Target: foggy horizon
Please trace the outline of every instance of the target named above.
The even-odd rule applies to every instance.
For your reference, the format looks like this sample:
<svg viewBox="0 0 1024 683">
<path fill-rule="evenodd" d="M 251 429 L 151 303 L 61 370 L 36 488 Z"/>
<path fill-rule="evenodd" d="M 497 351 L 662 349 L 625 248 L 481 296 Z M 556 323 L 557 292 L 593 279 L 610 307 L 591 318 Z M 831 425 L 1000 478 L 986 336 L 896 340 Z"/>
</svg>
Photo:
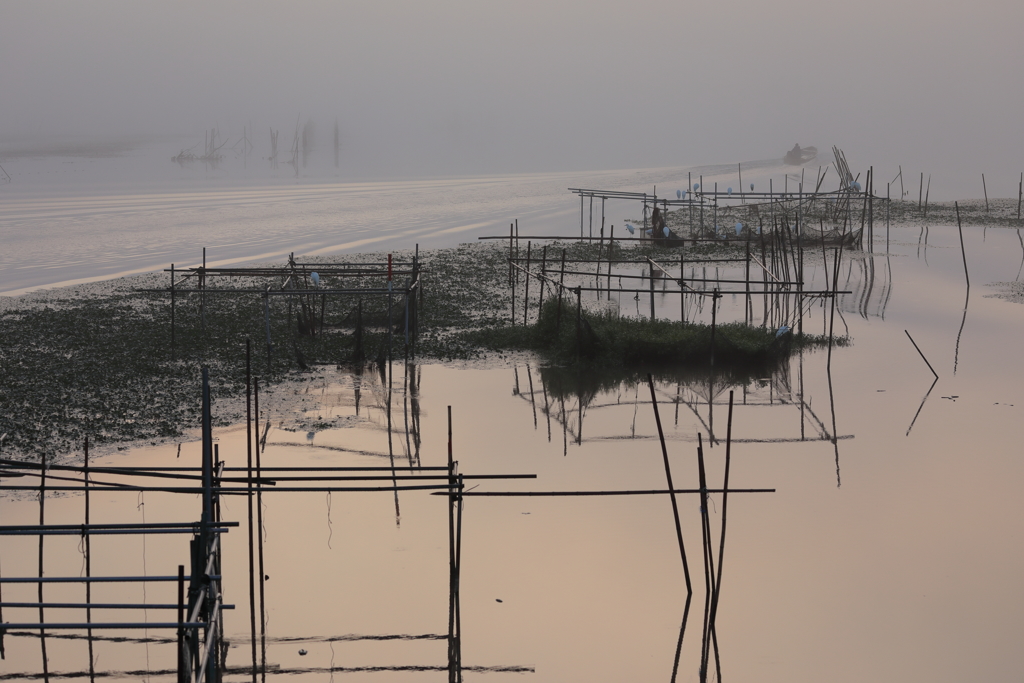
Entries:
<svg viewBox="0 0 1024 683">
<path fill-rule="evenodd" d="M 0 158 L 65 141 L 201 140 L 211 127 L 234 140 L 252 123 L 255 159 L 269 154 L 269 128 L 281 131 L 280 145 L 287 149 L 298 120 L 316 122 L 318 155 L 331 158 L 335 119 L 341 133 L 341 176 L 347 179 L 614 169 L 724 164 L 781 157 L 795 143 L 818 146 L 820 164 L 830 163 L 832 144 L 842 148 L 856 173 L 874 165 L 879 180 L 889 180 L 901 164 L 910 186 L 921 171 L 932 175 L 934 199 L 981 197 L 980 173 L 985 173 L 990 197 L 1015 196 L 1024 160 L 1024 136 L 1016 119 L 1024 99 L 1014 67 L 1024 61 L 1024 46 L 1013 36 L 1024 9 L 991 0 L 971 4 L 873 1 L 855 8 L 791 0 L 769 6 L 735 0 L 706 6 L 679 6 L 668 2 L 620 3 L 348 3 L 250 4 L 9 3 L 0 12 Z"/>
</svg>

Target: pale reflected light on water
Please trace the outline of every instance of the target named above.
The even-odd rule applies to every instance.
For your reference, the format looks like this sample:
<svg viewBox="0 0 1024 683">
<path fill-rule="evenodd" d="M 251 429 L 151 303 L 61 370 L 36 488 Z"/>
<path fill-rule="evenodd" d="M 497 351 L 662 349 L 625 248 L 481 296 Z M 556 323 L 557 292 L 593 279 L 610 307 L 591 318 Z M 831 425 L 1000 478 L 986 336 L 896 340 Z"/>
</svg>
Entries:
<svg viewBox="0 0 1024 683">
<path fill-rule="evenodd" d="M 727 553 L 716 625 L 723 680 L 1017 680 L 1024 670 L 1019 634 L 1024 633 L 1024 517 L 1018 489 L 1024 472 L 1020 451 L 1023 308 L 992 296 L 990 283 L 1017 279 L 1024 252 L 1015 231 L 970 229 L 963 235 L 973 288 L 967 297 L 956 227 L 932 226 L 894 230 L 892 255 L 855 253 L 843 265 L 837 330 L 849 329 L 853 345 L 833 350 L 830 374 L 824 350 L 799 354 L 770 376 L 727 379 L 706 375 L 658 377 L 657 395 L 675 486 L 697 488 L 697 433 L 705 442 L 709 488 L 721 486 L 728 394 L 734 394 L 730 488 L 774 488 L 777 492 L 729 496 Z M 463 518 L 461 592 L 462 657 L 465 680 L 523 678 L 541 681 L 698 680 L 704 603 L 699 498 L 680 494 L 680 516 L 695 591 L 689 610 L 670 503 L 663 495 L 610 497 L 467 497 Z M 664 489 L 665 473 L 649 393 L 643 383 L 604 381 L 523 361 L 497 367 L 395 366 L 389 435 L 386 388 L 378 375 L 331 370 L 312 391 L 320 401 L 311 418 L 345 416 L 353 426 L 306 433 L 280 430 L 271 402 L 264 466 L 387 466 L 408 474 L 447 463 L 447 406 L 454 415 L 454 456 L 464 474 L 532 473 L 537 480 L 480 481 L 477 491 L 568 491 Z M 426 491 L 373 493 L 266 493 L 264 503 L 269 678 L 296 680 L 439 680 L 446 675 L 449 584 L 446 499 Z M 224 564 L 230 667 L 249 664 L 245 500 L 226 497 L 222 516 L 243 525 L 225 535 Z M 94 538 L 92 574 L 171 574 L 189 553 L 184 537 Z M 93 495 L 93 523 L 197 519 L 198 497 L 106 492 Z M 123 679 L 171 680 L 173 644 L 102 641 L 95 643 L 99 668 Z M 99 464 L 198 464 L 199 442 L 181 445 L 140 448 L 103 458 Z M 38 639 L 7 634 L 0 675 L 12 679 L 40 671 Z M 78 575 L 83 563 L 78 537 L 47 538 L 47 574 Z M 36 538 L 3 539 L 3 576 L 34 576 Z M 84 641 L 48 638 L 52 672 L 86 669 Z M 56 494 L 47 500 L 47 522 L 74 524 L 82 521 L 82 497 Z M 245 427 L 215 430 L 222 458 L 231 466 L 245 465 Z M 4 524 L 33 524 L 39 515 L 34 499 L 0 498 Z M 143 601 L 142 586 L 95 588 L 93 601 Z M 81 586 L 47 587 L 47 600 L 81 601 Z M 3 586 L 3 601 L 33 600 L 35 587 Z M 722 495 L 713 494 L 708 511 L 715 534 L 721 522 Z M 668 290 L 658 296 L 658 310 L 679 312 L 679 299 Z M 380 201 L 378 190 L 349 190 L 366 209 Z M 168 586 L 148 588 L 149 602 L 175 602 Z M 393 224 L 417 231 L 413 201 Z M 6 207 L 7 219 L 61 207 Z M 808 264 L 807 281 L 817 288 L 825 281 L 820 265 Z M 937 382 L 905 336 L 911 334 L 940 377 Z M 196 212 L 222 210 L 200 198 L 182 200 Z M 818 332 L 826 311 L 814 307 L 804 323 Z M 742 317 L 742 304 L 725 298 L 725 312 Z M 314 188 L 311 201 L 324 201 L 335 189 Z M 166 638 L 166 632 L 136 632 L 131 638 Z M 33 616 L 7 608 L 4 621 Z M 619 305 L 627 313 L 634 303 L 628 294 Z"/>
</svg>

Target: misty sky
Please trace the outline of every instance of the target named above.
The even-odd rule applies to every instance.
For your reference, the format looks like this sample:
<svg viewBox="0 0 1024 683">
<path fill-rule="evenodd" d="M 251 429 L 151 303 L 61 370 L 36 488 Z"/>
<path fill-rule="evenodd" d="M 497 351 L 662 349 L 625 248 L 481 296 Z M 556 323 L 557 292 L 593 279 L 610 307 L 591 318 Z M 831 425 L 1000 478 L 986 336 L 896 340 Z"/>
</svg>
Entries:
<svg viewBox="0 0 1024 683">
<path fill-rule="evenodd" d="M 964 196 L 979 196 L 981 171 L 988 177 L 990 194 L 1015 195 L 1017 175 L 1024 167 L 1024 3 L 1009 0 L 814 2 L 808 0 L 691 2 L 572 0 L 344 2 L 27 2 L 0 0 L 0 144 L 58 136 L 197 135 L 215 125 L 233 137 L 250 121 L 261 143 L 271 125 L 289 139 L 298 116 L 315 120 L 320 143 L 329 144 L 335 117 L 340 122 L 346 168 L 373 176 L 620 168 L 731 162 L 781 156 L 793 143 L 842 146 L 855 169 L 904 165 L 904 169 L 980 179 Z"/>
</svg>

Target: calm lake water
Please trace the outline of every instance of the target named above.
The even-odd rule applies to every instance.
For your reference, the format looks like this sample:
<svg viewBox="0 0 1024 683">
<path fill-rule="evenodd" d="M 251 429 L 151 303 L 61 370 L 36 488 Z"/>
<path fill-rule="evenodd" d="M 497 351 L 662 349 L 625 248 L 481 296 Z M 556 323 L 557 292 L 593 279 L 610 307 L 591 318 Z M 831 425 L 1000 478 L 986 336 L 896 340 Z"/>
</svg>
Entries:
<svg viewBox="0 0 1024 683">
<path fill-rule="evenodd" d="M 854 341 L 846 348 L 803 353 L 775 375 L 733 385 L 716 378 L 657 381 L 657 396 L 676 488 L 698 487 L 697 437 L 703 435 L 710 487 L 722 483 L 729 393 L 733 392 L 731 488 L 775 488 L 775 493 L 731 494 L 717 631 L 722 677 L 728 680 L 792 681 L 1019 680 L 1024 674 L 1024 587 L 1024 509 L 1018 489 L 1024 473 L 1020 450 L 1023 307 L 997 298 L 990 283 L 1019 280 L 1024 253 L 1016 230 L 965 228 L 964 239 L 972 286 L 966 289 L 957 227 L 893 228 L 889 251 L 844 256 L 839 289 L 846 289 L 835 324 Z M 689 609 L 670 502 L 665 496 L 468 498 L 463 516 L 461 614 L 465 680 L 698 681 L 704 602 L 699 498 L 680 495 L 680 516 L 694 589 Z M 626 384 L 580 397 L 558 372 L 521 359 L 487 367 L 394 365 L 389 436 L 386 386 L 378 376 L 323 369 L 307 386 L 310 419 L 343 417 L 348 427 L 305 433 L 277 429 L 278 402 L 270 391 L 260 404 L 271 423 L 263 465 L 385 466 L 394 461 L 401 471 L 447 464 L 447 406 L 453 413 L 454 456 L 464 474 L 530 473 L 538 479 L 473 482 L 478 491 L 664 489 L 665 473 L 648 386 Z M 424 491 L 376 493 L 268 493 L 264 498 L 269 679 L 434 681 L 446 678 L 448 607 L 448 513 L 445 499 Z M 158 199 L 125 196 L 81 218 L 85 230 L 101 234 L 104 221 L 164 225 L 138 237 L 138 256 L 104 262 L 82 238 L 82 278 L 159 265 L 201 246 L 204 232 L 227 259 L 274 255 L 295 249 L 378 248 L 375 230 L 394 229 L 393 239 L 440 245 L 494 230 L 528 214 L 550 234 L 579 228 L 579 206 L 565 190 L 575 179 L 529 177 L 409 182 L 421 200 L 372 188 L 313 187 L 279 193 L 248 188 L 230 190 L 237 212 L 209 191 Z M 225 536 L 224 559 L 230 666 L 249 663 L 248 578 L 244 498 L 223 501 L 223 518 L 243 523 Z M 189 553 L 184 537 L 97 537 L 93 542 L 92 574 L 173 574 Z M 93 496 L 93 523 L 198 519 L 200 501 L 179 495 L 102 492 Z M 173 647 L 154 629 L 152 642 L 97 642 L 97 667 L 117 679 L 170 680 L 174 676 L 124 672 L 165 671 L 174 667 Z M 99 464 L 198 465 L 199 441 L 136 449 L 102 458 Z M 0 678 L 41 671 L 39 639 L 8 634 Z M 3 576 L 35 576 L 37 538 L 4 538 L 1 555 Z M 47 539 L 47 574 L 78 576 L 84 563 L 77 536 Z M 42 201 L 3 209 L 5 230 L 42 221 L 55 231 L 66 214 Z M 170 586 L 132 584 L 127 588 L 95 588 L 93 601 L 175 602 Z M 52 672 L 87 670 L 85 642 L 47 638 Z M 56 495 L 46 501 L 47 523 L 81 523 L 83 498 Z M 245 426 L 214 431 L 228 466 L 245 465 Z M 336 232 L 327 225 L 333 207 L 355 204 L 368 232 Z M 4 524 L 36 524 L 37 502 L 0 498 Z M 303 235 L 274 239 L 300 205 L 318 206 Z M 623 315 L 649 311 L 647 297 L 612 295 Z M 46 600 L 82 601 L 82 586 L 47 587 Z M 36 587 L 4 585 L 3 601 L 35 601 Z M 659 315 L 678 316 L 679 298 L 667 291 L 656 296 Z M 716 493 L 708 510 L 717 549 L 723 501 Z M 814 305 L 803 322 L 808 330 L 822 330 L 828 310 Z M 806 266 L 810 289 L 825 286 L 821 261 Z M 723 316 L 742 317 L 740 297 L 724 297 Z M 2 619 L 34 621 L 36 611 L 6 608 Z M 686 171 L 649 171 L 662 182 L 679 181 Z M 9 290 L 33 284 L 27 273 L 4 280 Z M 43 254 L 53 237 L 44 232 L 28 251 Z M 936 381 L 906 335 L 911 334 L 939 376 Z M 594 184 L 628 181 L 620 174 L 584 178 Z M 435 196 L 471 197 L 446 210 Z M 77 616 L 54 609 L 47 618 L 71 621 Z M 160 621 L 155 611 L 131 617 Z M 252 228 L 245 212 L 264 217 Z M 182 227 L 192 211 L 193 236 Z"/>
</svg>

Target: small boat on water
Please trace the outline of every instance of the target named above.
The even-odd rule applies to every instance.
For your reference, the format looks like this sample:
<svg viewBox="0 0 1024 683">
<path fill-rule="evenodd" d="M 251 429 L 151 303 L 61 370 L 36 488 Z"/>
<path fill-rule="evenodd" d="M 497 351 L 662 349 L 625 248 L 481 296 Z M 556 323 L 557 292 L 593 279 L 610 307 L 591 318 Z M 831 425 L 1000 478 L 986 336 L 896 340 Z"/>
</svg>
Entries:
<svg viewBox="0 0 1024 683">
<path fill-rule="evenodd" d="M 787 152 L 784 158 L 784 162 L 789 165 L 794 165 L 798 166 L 807 163 L 817 157 L 817 147 L 811 146 L 801 148 L 799 144 L 795 144 L 793 148 Z"/>
</svg>

